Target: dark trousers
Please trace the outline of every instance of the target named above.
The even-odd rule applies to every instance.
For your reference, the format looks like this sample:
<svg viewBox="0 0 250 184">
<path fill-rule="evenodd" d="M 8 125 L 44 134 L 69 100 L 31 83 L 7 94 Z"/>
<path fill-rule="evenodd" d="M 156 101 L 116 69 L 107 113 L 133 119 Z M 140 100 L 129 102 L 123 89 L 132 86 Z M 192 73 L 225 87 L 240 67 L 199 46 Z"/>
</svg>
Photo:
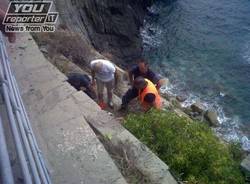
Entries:
<svg viewBox="0 0 250 184">
<path fill-rule="evenodd" d="M 135 88 L 133 87 L 129 89 L 122 98 L 122 105 L 124 106 L 128 105 L 128 103 L 139 95 L 139 91 Z"/>
</svg>

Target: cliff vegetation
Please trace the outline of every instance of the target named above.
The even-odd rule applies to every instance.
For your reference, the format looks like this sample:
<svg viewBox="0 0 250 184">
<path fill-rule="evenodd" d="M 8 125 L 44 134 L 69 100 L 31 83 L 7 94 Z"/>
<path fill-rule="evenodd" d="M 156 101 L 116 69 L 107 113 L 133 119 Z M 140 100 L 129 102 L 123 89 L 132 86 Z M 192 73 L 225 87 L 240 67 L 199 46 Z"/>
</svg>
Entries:
<svg viewBox="0 0 250 184">
<path fill-rule="evenodd" d="M 240 147 L 237 145 L 226 144 L 221 142 L 207 125 L 201 122 L 195 121 L 191 121 L 185 118 L 182 118 L 171 112 L 163 111 L 152 111 L 145 114 L 132 114 L 127 117 L 125 121 L 125 127 L 144 143 L 164 161 L 169 166 L 172 173 L 178 178 L 188 184 L 224 184 L 235 183 L 239 184 L 244 183 L 244 178 L 239 168 L 241 157 Z"/>
</svg>

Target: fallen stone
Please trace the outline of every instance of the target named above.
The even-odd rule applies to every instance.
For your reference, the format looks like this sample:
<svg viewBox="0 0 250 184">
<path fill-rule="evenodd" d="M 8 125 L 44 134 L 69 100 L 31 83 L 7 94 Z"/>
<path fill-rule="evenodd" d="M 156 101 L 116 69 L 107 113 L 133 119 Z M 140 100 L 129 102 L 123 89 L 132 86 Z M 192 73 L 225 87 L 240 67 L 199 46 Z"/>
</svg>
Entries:
<svg viewBox="0 0 250 184">
<path fill-rule="evenodd" d="M 43 47 L 40 47 L 40 51 L 43 53 L 48 54 L 48 50 L 45 46 L 41 46 Z"/>
<path fill-rule="evenodd" d="M 20 46 L 17 48 L 24 50 L 26 49 L 26 46 Z"/>
<path fill-rule="evenodd" d="M 197 112 L 201 114 L 202 113 L 204 113 L 205 109 L 205 107 L 199 102 L 197 102 L 193 104 L 192 103 L 191 108 L 193 112 Z"/>
<path fill-rule="evenodd" d="M 210 110 L 206 111 L 206 112 L 204 116 L 209 123 L 210 126 L 215 126 L 215 127 L 219 125 L 218 117 L 217 112 Z"/>
</svg>

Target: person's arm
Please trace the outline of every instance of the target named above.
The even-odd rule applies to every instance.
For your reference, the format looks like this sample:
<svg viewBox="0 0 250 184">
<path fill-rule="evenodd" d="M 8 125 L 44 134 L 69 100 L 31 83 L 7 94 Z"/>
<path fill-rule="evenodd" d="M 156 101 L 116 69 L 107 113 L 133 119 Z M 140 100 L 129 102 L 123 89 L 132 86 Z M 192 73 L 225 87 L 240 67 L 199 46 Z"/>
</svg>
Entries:
<svg viewBox="0 0 250 184">
<path fill-rule="evenodd" d="M 133 85 L 134 79 L 134 73 L 136 69 L 136 67 L 131 68 L 130 70 L 128 70 L 129 80 L 131 87 Z"/>
<path fill-rule="evenodd" d="M 94 86 L 96 85 L 95 80 L 95 72 L 92 68 L 91 70 L 92 82 L 93 87 Z"/>
<path fill-rule="evenodd" d="M 119 77 L 117 67 L 115 70 L 114 77 L 115 87 L 116 89 L 118 85 L 118 81 Z"/>
<path fill-rule="evenodd" d="M 153 82 L 155 85 L 158 91 L 161 87 L 162 85 L 162 83 L 161 79 L 160 75 L 159 75 L 155 73 L 151 70 L 149 72 L 149 80 Z"/>
</svg>

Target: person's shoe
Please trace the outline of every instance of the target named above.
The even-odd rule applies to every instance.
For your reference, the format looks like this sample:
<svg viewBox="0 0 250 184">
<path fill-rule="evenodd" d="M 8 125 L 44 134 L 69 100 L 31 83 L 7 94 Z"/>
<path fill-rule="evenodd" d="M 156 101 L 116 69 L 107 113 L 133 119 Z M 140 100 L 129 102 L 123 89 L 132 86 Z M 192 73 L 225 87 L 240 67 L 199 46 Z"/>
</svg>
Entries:
<svg viewBox="0 0 250 184">
<path fill-rule="evenodd" d="M 108 105 L 112 110 L 114 107 L 114 105 L 112 101 L 110 101 L 109 103 L 108 101 Z"/>
<path fill-rule="evenodd" d="M 103 102 L 99 102 L 98 104 L 103 111 L 106 107 L 106 104 Z"/>
</svg>

